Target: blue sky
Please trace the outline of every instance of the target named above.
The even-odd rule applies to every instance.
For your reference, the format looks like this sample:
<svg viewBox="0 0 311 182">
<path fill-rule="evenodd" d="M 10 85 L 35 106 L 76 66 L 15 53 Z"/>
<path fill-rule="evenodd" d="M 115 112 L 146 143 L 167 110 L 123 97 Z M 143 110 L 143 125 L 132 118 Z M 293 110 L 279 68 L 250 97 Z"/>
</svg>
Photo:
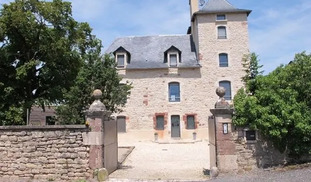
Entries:
<svg viewBox="0 0 311 182">
<path fill-rule="evenodd" d="M 73 10 L 73 15 L 76 20 L 82 22 L 88 22 L 91 26 L 95 35 L 102 40 L 104 46 L 104 50 L 111 44 L 113 40 L 119 37 L 138 35 L 150 35 L 185 34 L 190 23 L 189 5 L 187 0 L 87 0 L 68 0 L 72 2 Z M 258 53 L 261 62 L 264 66 L 265 74 L 271 71 L 281 64 L 286 64 L 294 58 L 295 53 L 299 53 L 303 51 L 310 53 L 311 47 L 311 0 L 229 0 L 235 7 L 243 9 L 252 9 L 249 19 L 250 51 Z M 12 0 L 0 0 L 0 4 L 14 1 Z"/>
</svg>

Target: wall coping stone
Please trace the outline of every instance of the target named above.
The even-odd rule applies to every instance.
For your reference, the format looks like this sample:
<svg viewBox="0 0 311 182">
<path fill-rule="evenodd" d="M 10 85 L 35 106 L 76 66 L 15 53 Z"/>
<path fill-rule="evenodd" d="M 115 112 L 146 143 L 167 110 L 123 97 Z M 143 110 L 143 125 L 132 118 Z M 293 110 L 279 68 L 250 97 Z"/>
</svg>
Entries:
<svg viewBox="0 0 311 182">
<path fill-rule="evenodd" d="M 20 126 L 0 126 L 0 131 L 12 131 L 29 130 L 74 130 L 78 129 L 79 130 L 83 130 L 87 131 L 90 129 L 87 126 L 83 125 L 55 125 L 37 126 L 24 126 L 18 125 Z"/>
</svg>

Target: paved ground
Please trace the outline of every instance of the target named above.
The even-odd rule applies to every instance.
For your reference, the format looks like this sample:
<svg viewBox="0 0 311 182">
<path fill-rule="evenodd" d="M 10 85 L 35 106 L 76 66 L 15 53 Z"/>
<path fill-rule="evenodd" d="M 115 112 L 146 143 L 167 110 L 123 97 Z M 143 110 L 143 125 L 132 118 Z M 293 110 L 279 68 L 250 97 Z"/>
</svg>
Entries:
<svg viewBox="0 0 311 182">
<path fill-rule="evenodd" d="M 190 142 L 186 144 L 185 143 L 163 144 L 155 143 L 151 141 L 140 142 L 134 143 L 135 147 L 132 152 L 127 158 L 122 165 L 121 168 L 110 175 L 110 181 L 129 181 L 137 179 L 150 181 L 151 180 L 180 180 L 203 181 L 207 180 L 209 178 L 203 174 L 203 169 L 209 167 L 208 160 L 208 144 L 206 141 Z"/>
<path fill-rule="evenodd" d="M 311 165 L 308 167 L 296 169 L 284 168 L 280 168 L 273 170 L 258 170 L 258 171 L 247 174 L 241 175 L 223 175 L 218 177 L 218 178 L 211 180 L 211 182 L 310 182 L 311 180 Z"/>
</svg>

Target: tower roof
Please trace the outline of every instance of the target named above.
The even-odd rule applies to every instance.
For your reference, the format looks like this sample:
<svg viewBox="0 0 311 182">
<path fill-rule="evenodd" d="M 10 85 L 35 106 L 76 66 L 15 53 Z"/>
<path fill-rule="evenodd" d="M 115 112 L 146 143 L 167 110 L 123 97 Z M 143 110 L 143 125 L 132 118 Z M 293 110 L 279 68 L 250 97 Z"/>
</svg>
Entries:
<svg viewBox="0 0 311 182">
<path fill-rule="evenodd" d="M 204 7 L 199 11 L 195 14 L 213 13 L 239 13 L 237 12 L 243 13 L 247 13 L 248 16 L 251 12 L 251 10 L 241 9 L 236 8 L 226 0 L 208 0 L 208 1 Z"/>
</svg>

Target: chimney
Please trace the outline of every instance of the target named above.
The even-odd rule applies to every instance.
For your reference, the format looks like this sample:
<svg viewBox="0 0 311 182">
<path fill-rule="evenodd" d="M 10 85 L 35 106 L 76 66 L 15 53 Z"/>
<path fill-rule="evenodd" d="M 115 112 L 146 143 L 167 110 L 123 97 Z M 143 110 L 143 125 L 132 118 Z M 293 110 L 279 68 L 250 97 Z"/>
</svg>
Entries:
<svg viewBox="0 0 311 182">
<path fill-rule="evenodd" d="M 198 1 L 200 0 L 189 0 L 190 10 L 190 19 L 192 19 L 193 14 L 198 11 L 199 11 L 199 6 Z"/>
</svg>

